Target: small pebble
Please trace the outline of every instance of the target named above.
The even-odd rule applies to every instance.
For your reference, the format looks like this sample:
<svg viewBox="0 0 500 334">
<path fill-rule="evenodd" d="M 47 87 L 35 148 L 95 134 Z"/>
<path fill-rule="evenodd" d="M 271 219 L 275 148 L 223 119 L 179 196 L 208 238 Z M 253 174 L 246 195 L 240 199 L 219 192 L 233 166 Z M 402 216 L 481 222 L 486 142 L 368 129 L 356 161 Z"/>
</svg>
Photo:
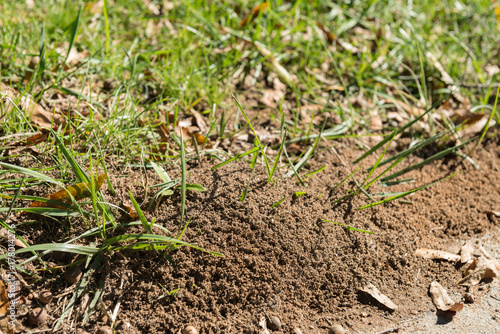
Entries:
<svg viewBox="0 0 500 334">
<path fill-rule="evenodd" d="M 464 298 L 466 303 L 474 303 L 475 299 L 473 295 L 469 292 L 465 294 Z"/>
<path fill-rule="evenodd" d="M 131 328 L 131 324 L 129 322 L 125 321 L 121 320 L 123 321 L 119 321 L 116 328 L 120 330 L 127 330 Z"/>
<path fill-rule="evenodd" d="M 271 316 L 270 318 L 269 316 L 267 323 L 267 327 L 271 330 L 276 331 L 281 329 L 281 322 L 279 318 L 275 316 Z"/>
<path fill-rule="evenodd" d="M 197 334 L 199 333 L 197 329 L 195 327 L 191 326 L 187 326 L 182 332 L 182 334 Z"/>
<path fill-rule="evenodd" d="M 336 324 L 329 328 L 328 334 L 344 334 L 345 332 L 345 331 L 341 325 L 337 324 Z"/>
<path fill-rule="evenodd" d="M 83 274 L 82 275 L 82 271 L 79 267 L 75 266 L 74 266 L 67 269 L 64 274 L 64 278 L 68 283 L 73 284 L 79 282 Z"/>
<path fill-rule="evenodd" d="M 100 327 L 97 331 L 96 334 L 113 334 L 113 330 L 108 326 L 104 326 Z"/>
<path fill-rule="evenodd" d="M 31 325 L 37 326 L 45 322 L 47 318 L 47 312 L 45 309 L 39 308 L 35 308 L 29 313 L 28 318 L 29 321 Z"/>
<path fill-rule="evenodd" d="M 42 291 L 39 295 L 39 299 L 42 303 L 46 304 L 50 303 L 53 298 L 53 294 L 50 291 L 46 290 L 47 291 Z"/>
</svg>

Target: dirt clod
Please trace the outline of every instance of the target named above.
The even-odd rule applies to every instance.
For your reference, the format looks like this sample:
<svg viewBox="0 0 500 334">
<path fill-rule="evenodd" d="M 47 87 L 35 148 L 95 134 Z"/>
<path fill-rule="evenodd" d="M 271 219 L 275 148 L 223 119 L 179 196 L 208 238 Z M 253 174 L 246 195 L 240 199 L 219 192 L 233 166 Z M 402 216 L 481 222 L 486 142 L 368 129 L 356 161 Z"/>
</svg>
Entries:
<svg viewBox="0 0 500 334">
<path fill-rule="evenodd" d="M 97 331 L 96 334 L 113 334 L 113 330 L 108 326 L 104 326 L 100 327 Z"/>
<path fill-rule="evenodd" d="M 114 79 L 108 78 L 103 83 L 103 89 L 109 91 L 114 89 L 115 88 L 115 84 L 113 80 Z"/>
<path fill-rule="evenodd" d="M 75 266 L 68 268 L 64 274 L 64 278 L 68 283 L 73 284 L 79 282 L 82 276 L 82 271 L 79 267 Z"/>
<path fill-rule="evenodd" d="M 199 333 L 197 329 L 195 327 L 191 326 L 187 326 L 183 331 L 182 334 L 197 334 Z"/>
<path fill-rule="evenodd" d="M 339 324 L 336 324 L 329 328 L 328 333 L 329 334 L 344 334 L 345 332 L 344 328 Z"/>
<path fill-rule="evenodd" d="M 35 308 L 29 313 L 28 318 L 29 321 L 31 325 L 37 326 L 44 323 L 46 320 L 48 315 L 46 310 L 41 308 Z"/>
<path fill-rule="evenodd" d="M 282 326 L 279 318 L 275 316 L 271 316 L 270 318 L 269 316 L 267 323 L 267 327 L 271 330 L 276 331 L 280 330 Z"/>
<path fill-rule="evenodd" d="M 46 304 L 50 303 L 53 298 L 53 294 L 49 291 L 42 291 L 39 295 L 39 299 L 42 303 Z"/>
</svg>

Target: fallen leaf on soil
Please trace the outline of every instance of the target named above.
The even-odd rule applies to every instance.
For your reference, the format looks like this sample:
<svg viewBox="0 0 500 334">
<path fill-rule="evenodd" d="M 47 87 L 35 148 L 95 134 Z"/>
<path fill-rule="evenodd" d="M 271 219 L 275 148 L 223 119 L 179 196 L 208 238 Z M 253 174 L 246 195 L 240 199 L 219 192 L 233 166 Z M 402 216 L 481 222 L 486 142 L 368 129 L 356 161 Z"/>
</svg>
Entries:
<svg viewBox="0 0 500 334">
<path fill-rule="evenodd" d="M 21 97 L 18 107 L 21 111 L 24 111 L 27 118 L 30 119 L 30 123 L 40 128 L 51 128 L 54 126 L 65 125 L 66 121 L 65 117 L 57 112 L 47 111 L 37 103 L 33 101 L 29 95 Z M 0 93 L 5 94 L 7 98 L 11 100 L 7 102 L 6 108 L 2 112 L 8 114 L 15 107 L 11 104 L 18 100 L 19 94 L 4 84 L 0 82 Z"/>
<path fill-rule="evenodd" d="M 428 249 L 422 248 L 424 249 L 418 249 L 414 252 L 416 256 L 428 259 L 439 260 L 444 260 L 452 262 L 456 262 L 460 260 L 461 258 L 459 255 L 443 251 L 437 250 Z"/>
<path fill-rule="evenodd" d="M 76 201 L 92 196 L 90 190 L 91 186 L 90 183 L 77 183 L 77 184 L 70 186 L 67 188 L 52 194 L 46 196 L 44 197 L 53 200 L 65 202 L 69 202 L 70 197 L 74 197 Z M 96 190 L 100 189 L 104 182 L 106 178 L 107 174 L 102 174 L 97 178 L 95 186 Z M 34 201 L 29 207 L 43 207 L 50 206 L 50 204 L 46 202 L 42 202 Z"/>
<path fill-rule="evenodd" d="M 484 280 L 491 280 L 499 276 L 500 276 L 500 264 L 496 260 L 492 258 L 488 259 L 483 257 L 479 257 L 472 262 L 467 269 L 464 275 L 465 277 L 456 284 L 461 285 L 467 286 L 471 285 L 475 285 Z"/>
<path fill-rule="evenodd" d="M 377 287 L 370 283 L 367 284 L 360 290 L 368 294 L 380 303 L 389 309 L 393 311 L 397 309 L 398 307 L 386 296 L 379 291 Z"/>
<path fill-rule="evenodd" d="M 207 131 L 209 128 L 208 123 L 205 117 L 200 113 L 193 109 L 192 108 L 190 112 L 192 116 L 191 123 L 199 128 L 201 132 L 207 132 Z"/>
<path fill-rule="evenodd" d="M 2 280 L 0 280 L 0 326 L 2 333 L 4 333 L 6 328 L 8 334 L 14 334 L 14 329 L 9 323 L 9 315 L 10 313 L 9 308 L 11 307 L 9 299 L 7 295 L 7 290 Z"/>
<path fill-rule="evenodd" d="M 24 76 L 23 80 L 23 84 L 28 84 L 33 75 L 34 71 L 40 60 L 41 59 L 37 56 L 34 57 L 33 56 L 28 66 L 29 70 L 27 70 Z"/>
<path fill-rule="evenodd" d="M 124 204 L 125 210 L 126 210 L 128 215 L 131 219 L 135 219 L 139 218 L 137 211 L 133 208 L 129 206 L 125 205 Z"/>
<path fill-rule="evenodd" d="M 252 9 L 252 13 L 242 21 L 241 22 L 241 26 L 244 27 L 248 22 L 248 21 L 252 22 L 258 16 L 261 11 L 263 12 L 267 7 L 268 6 L 267 2 L 265 2 L 261 4 L 256 6 Z"/>
<path fill-rule="evenodd" d="M 34 135 L 30 137 L 25 141 L 20 141 L 14 144 L 13 145 L 13 146 L 18 147 L 24 147 L 36 145 L 47 140 L 50 130 L 43 128 L 42 128 L 40 133 Z"/>
<path fill-rule="evenodd" d="M 460 254 L 461 257 L 460 262 L 462 263 L 466 263 L 473 259 L 472 258 L 474 250 L 474 248 L 470 243 L 466 243 L 462 246 Z"/>
<path fill-rule="evenodd" d="M 455 303 L 449 296 L 444 288 L 438 283 L 434 281 L 431 283 L 429 291 L 434 304 L 438 310 L 443 311 L 453 311 L 455 312 L 463 310 L 463 303 Z"/>
</svg>

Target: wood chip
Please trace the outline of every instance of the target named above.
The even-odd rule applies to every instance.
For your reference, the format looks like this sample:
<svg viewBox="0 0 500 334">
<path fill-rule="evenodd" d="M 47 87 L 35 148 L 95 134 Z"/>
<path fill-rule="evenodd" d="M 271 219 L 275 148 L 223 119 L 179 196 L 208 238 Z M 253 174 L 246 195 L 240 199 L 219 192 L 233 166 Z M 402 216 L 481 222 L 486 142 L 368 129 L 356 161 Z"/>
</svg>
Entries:
<svg viewBox="0 0 500 334">
<path fill-rule="evenodd" d="M 430 249 L 421 248 L 423 249 L 418 249 L 414 252 L 416 256 L 428 259 L 439 260 L 444 260 L 452 262 L 456 262 L 460 260 L 461 258 L 459 255 L 443 251 Z"/>
<path fill-rule="evenodd" d="M 385 295 L 380 292 L 377 287 L 370 283 L 368 283 L 360 290 L 368 294 L 380 303 L 389 309 L 393 311 L 397 309 L 398 307 Z"/>
<path fill-rule="evenodd" d="M 431 283 L 429 291 L 434 304 L 438 310 L 443 311 L 453 311 L 457 312 L 463 309 L 463 303 L 455 303 L 449 296 L 444 288 L 438 283 L 434 281 Z"/>
</svg>

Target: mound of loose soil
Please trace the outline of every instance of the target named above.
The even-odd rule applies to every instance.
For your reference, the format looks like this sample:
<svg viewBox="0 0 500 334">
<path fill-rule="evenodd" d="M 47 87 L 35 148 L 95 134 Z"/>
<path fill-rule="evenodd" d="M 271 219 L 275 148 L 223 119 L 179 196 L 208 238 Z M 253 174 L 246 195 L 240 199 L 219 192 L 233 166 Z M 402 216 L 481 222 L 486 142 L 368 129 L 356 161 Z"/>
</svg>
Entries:
<svg viewBox="0 0 500 334">
<path fill-rule="evenodd" d="M 315 157 L 311 170 L 326 166 L 324 171 L 316 175 L 304 186 L 296 185 L 296 179 L 275 181 L 268 185 L 265 169 L 257 167 L 246 199 L 240 203 L 239 198 L 250 177 L 249 165 L 238 163 L 210 171 L 215 162 L 205 160 L 199 165 L 189 166 L 189 182 L 203 185 L 208 191 L 188 193 L 186 217 L 192 221 L 182 239 L 209 250 L 223 253 L 224 257 L 217 257 L 186 246 L 170 253 L 140 252 L 115 253 L 104 258 L 104 266 L 93 276 L 92 287 L 96 289 L 101 279 L 106 278 L 102 299 L 111 311 L 120 302 L 118 319 L 132 324 L 129 329 L 118 329 L 117 333 L 179 333 L 188 325 L 192 325 L 204 333 L 258 333 L 262 331 L 258 323 L 264 317 L 276 316 L 282 321 L 281 333 L 291 333 L 298 327 L 304 333 L 326 333 L 331 324 L 340 324 L 350 332 L 373 332 L 399 326 L 400 321 L 410 320 L 436 310 L 427 294 L 431 281 L 437 280 L 453 294 L 465 294 L 465 288 L 454 286 L 462 274 L 453 263 L 421 259 L 414 256 L 415 249 L 424 247 L 458 252 L 462 242 L 497 230 L 498 222 L 486 212 L 500 209 L 500 147 L 495 142 L 477 150 L 473 157 L 481 169 L 477 170 L 468 162 L 457 157 L 446 159 L 404 176 L 415 178 L 415 183 L 385 188 L 372 188 L 371 192 L 397 192 L 435 181 L 459 170 L 460 174 L 405 198 L 408 202 L 394 202 L 363 210 L 355 210 L 370 201 L 362 195 L 331 204 L 356 186 L 350 181 L 335 189 L 335 186 L 350 173 L 341 160 L 352 161 L 360 154 L 351 143 L 342 143 L 337 146 L 338 155 L 327 149 Z M 117 205 L 129 204 L 127 189 L 141 202 L 145 198 L 144 185 L 161 182 L 152 170 L 147 173 L 147 183 L 142 171 L 121 171 L 110 172 L 117 195 L 113 198 L 108 192 L 109 201 Z M 146 216 L 175 233 L 179 225 L 180 197 L 177 191 Z M 45 242 L 57 235 L 66 235 L 65 226 L 44 222 L 33 225 L 23 233 L 33 242 Z M 33 290 L 51 289 L 56 296 L 63 294 L 67 285 L 59 276 L 61 272 L 44 273 L 45 279 L 32 285 Z M 399 307 L 393 313 L 358 290 L 366 283 L 372 283 Z M 74 332 L 82 316 L 82 308 L 77 308 L 66 325 L 65 332 Z M 95 313 L 84 329 L 93 332 L 102 322 L 102 314 Z M 56 319 L 68 301 L 67 297 L 60 297 L 51 311 Z M 346 229 L 323 220 L 325 219 L 374 232 L 370 234 Z M 68 264 L 69 256 L 55 257 L 49 259 L 56 264 Z M 270 207 L 284 197 L 284 201 L 274 209 Z M 416 156 L 404 165 L 422 160 Z M 74 223 L 72 233 L 77 234 L 79 227 Z M 178 177 L 178 171 L 171 170 L 171 177 Z M 306 195 L 296 196 L 297 191 L 305 191 Z M 94 297 L 90 292 L 84 299 Z"/>
</svg>

